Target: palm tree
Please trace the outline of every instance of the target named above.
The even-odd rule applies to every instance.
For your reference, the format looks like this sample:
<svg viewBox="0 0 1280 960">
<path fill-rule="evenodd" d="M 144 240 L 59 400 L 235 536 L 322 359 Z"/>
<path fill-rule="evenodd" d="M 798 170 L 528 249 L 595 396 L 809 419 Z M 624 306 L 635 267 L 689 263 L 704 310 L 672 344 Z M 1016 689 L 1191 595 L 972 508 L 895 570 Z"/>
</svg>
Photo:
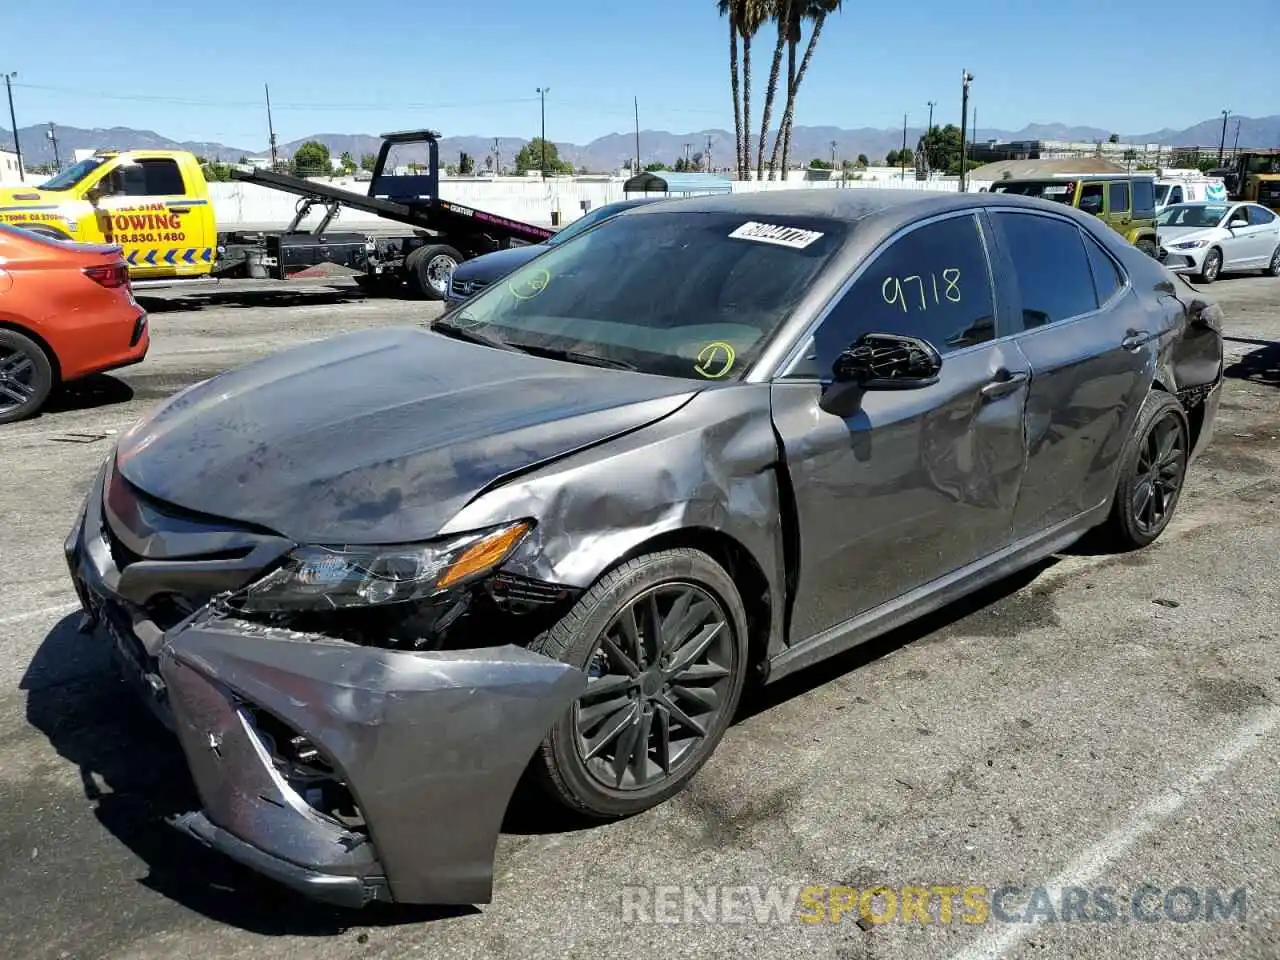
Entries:
<svg viewBox="0 0 1280 960">
<path fill-rule="evenodd" d="M 745 179 L 750 163 L 750 148 L 751 52 L 752 40 L 765 20 L 768 0 L 716 0 L 721 16 L 727 16 L 730 24 L 731 80 L 735 109 L 735 131 L 737 142 L 738 179 Z M 742 58 L 741 77 L 739 81 L 737 50 L 737 39 L 742 39 Z"/>
<path fill-rule="evenodd" d="M 768 0 L 768 13 L 777 25 L 777 39 L 771 65 L 763 111 L 761 129 L 757 152 L 756 173 L 757 179 L 763 179 L 765 146 L 770 129 L 772 109 L 776 94 L 783 53 L 789 36 L 789 26 L 794 19 L 792 11 L 802 5 L 802 0 Z"/>
<path fill-rule="evenodd" d="M 800 40 L 798 25 L 806 20 L 811 21 L 813 25 L 804 55 L 797 71 L 789 70 L 788 97 L 778 135 L 775 141 L 772 163 L 776 166 L 780 145 L 782 150 L 781 167 L 784 176 L 789 157 L 796 97 L 811 60 L 826 19 L 830 14 L 840 11 L 843 0 L 797 0 L 802 9 L 793 41 L 789 37 L 791 62 L 789 66 L 794 66 L 794 54 Z"/>
<path fill-rule="evenodd" d="M 738 52 L 738 43 L 739 31 L 737 9 L 740 4 L 739 0 L 718 0 L 717 6 L 720 15 L 727 18 L 729 27 L 731 84 L 734 111 L 737 177 L 742 180 L 743 170 L 743 123 Z"/>
</svg>

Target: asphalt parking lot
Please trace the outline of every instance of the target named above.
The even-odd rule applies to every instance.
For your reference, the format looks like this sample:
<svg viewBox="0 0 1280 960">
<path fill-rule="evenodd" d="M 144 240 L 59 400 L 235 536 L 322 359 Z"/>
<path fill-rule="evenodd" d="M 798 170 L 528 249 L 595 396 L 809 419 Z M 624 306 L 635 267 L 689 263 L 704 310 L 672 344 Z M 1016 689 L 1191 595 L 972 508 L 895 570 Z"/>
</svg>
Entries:
<svg viewBox="0 0 1280 960">
<path fill-rule="evenodd" d="M 499 848 L 496 902 L 473 910 L 381 909 L 349 914 L 300 900 L 174 834 L 161 819 L 195 802 L 177 747 L 111 675 L 102 640 L 78 635 L 61 545 L 88 484 L 115 436 L 171 392 L 281 347 L 361 327 L 421 321 L 440 309 L 409 300 L 366 299 L 353 287 L 306 286 L 269 295 L 171 295 L 149 300 L 155 346 L 145 364 L 68 390 L 42 418 L 0 429 L 0 845 L 0 938 L 6 958 L 299 957 L 608 957 L 617 955 L 819 957 L 1275 957 L 1280 954 L 1280 507 L 1280 280 L 1245 276 L 1206 288 L 1227 313 L 1228 374 L 1213 447 L 1194 466 L 1174 524 L 1153 548 L 1118 558 L 1082 547 L 851 654 L 785 681 L 751 703 L 690 790 L 657 810 L 611 826 L 572 830 L 531 796 L 519 793 Z M 854 909 L 835 922 L 757 921 L 752 898 L 785 895 L 794 887 L 1019 887 L 980 923 L 957 903 L 949 922 L 857 922 Z M 1114 889 L 1115 919 L 1064 919 L 1062 888 Z M 1231 905 L 1229 916 L 1203 919 L 1214 900 Z M 719 896 L 718 923 L 705 918 Z M 1141 890 L 1143 913 L 1128 909 Z"/>
</svg>

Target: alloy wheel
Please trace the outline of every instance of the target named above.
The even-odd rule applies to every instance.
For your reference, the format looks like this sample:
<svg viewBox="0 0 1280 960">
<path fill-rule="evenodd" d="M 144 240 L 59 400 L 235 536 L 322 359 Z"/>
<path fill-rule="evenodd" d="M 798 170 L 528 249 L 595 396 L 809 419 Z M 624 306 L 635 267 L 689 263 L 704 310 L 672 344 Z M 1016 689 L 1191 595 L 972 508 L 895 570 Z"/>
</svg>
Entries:
<svg viewBox="0 0 1280 960">
<path fill-rule="evenodd" d="M 693 760 L 720 719 L 730 696 L 738 653 L 733 626 L 722 604 L 709 591 L 689 582 L 668 582 L 648 589 L 627 603 L 601 632 L 596 651 L 588 662 L 589 683 L 572 710 L 573 739 L 581 762 L 592 778 L 611 791 L 635 791 L 653 787 Z"/>
<path fill-rule="evenodd" d="M 1203 273 L 1205 279 L 1210 282 L 1217 279 L 1221 271 L 1222 261 L 1221 255 L 1215 250 L 1211 250 L 1204 266 Z"/>
<path fill-rule="evenodd" d="M 0 344 L 0 413 L 7 413 L 29 402 L 35 395 L 37 387 L 37 372 L 34 360 L 24 350 Z"/>
<path fill-rule="evenodd" d="M 1143 533 L 1149 535 L 1160 530 L 1168 522 L 1182 486 L 1187 462 L 1186 437 L 1182 422 L 1172 410 L 1152 423 L 1143 439 L 1137 462 L 1136 476 L 1131 495 L 1131 509 L 1134 522 Z"/>
<path fill-rule="evenodd" d="M 1273 254 L 1268 271 L 1270 275 L 1280 277 L 1280 246 L 1276 250 Z"/>
<path fill-rule="evenodd" d="M 453 273 L 459 265 L 453 258 L 445 254 L 437 254 L 428 262 L 426 270 L 429 284 L 441 295 L 447 294 Z"/>
</svg>

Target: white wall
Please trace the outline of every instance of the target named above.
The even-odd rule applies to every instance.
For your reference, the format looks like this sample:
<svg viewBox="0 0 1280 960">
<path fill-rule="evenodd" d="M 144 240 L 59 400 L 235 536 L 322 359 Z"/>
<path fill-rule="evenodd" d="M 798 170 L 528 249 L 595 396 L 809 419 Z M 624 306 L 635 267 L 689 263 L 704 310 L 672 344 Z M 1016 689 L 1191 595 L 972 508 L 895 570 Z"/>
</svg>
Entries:
<svg viewBox="0 0 1280 960">
<path fill-rule="evenodd" d="M 17 156 L 15 152 L 0 150 L 0 184 L 9 185 L 19 185 L 23 182 L 20 173 L 20 169 Z"/>
<path fill-rule="evenodd" d="M 510 177 L 498 179 L 441 179 L 441 198 L 522 221 L 545 225 L 550 224 L 553 210 L 560 211 L 562 225 L 582 215 L 581 203 L 588 200 L 592 208 L 625 198 L 622 178 L 609 181 L 556 178 L 546 180 Z M 293 217 L 299 197 L 261 186 L 232 181 L 209 184 L 217 218 L 222 230 L 244 224 L 285 226 Z M 956 192 L 959 186 L 955 179 L 943 179 L 923 182 L 893 178 L 838 181 L 748 181 L 731 183 L 733 193 L 790 189 L 838 189 L 883 188 Z M 362 225 L 387 224 L 380 217 L 345 208 L 332 228 L 359 230 Z M 364 195 L 369 184 L 345 177 L 322 181 Z M 322 213 L 313 210 L 305 225 L 317 223 Z"/>
</svg>

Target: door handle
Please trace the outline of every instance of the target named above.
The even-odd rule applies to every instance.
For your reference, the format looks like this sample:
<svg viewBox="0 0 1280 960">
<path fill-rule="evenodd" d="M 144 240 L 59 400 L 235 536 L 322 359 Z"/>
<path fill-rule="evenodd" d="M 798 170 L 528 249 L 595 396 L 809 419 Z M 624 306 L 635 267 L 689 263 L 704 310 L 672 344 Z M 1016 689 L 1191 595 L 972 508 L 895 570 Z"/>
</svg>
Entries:
<svg viewBox="0 0 1280 960">
<path fill-rule="evenodd" d="M 1025 382 L 1029 379 L 1029 374 L 1024 371 L 1011 371 L 1002 367 L 996 374 L 994 379 L 982 387 L 980 391 L 983 400 L 992 400 L 1001 398 L 1015 392 Z"/>
<path fill-rule="evenodd" d="M 170 207 L 169 209 L 171 213 L 181 214 L 190 213 L 192 209 L 189 207 Z"/>
<path fill-rule="evenodd" d="M 1129 331 L 1126 336 L 1122 339 L 1121 344 L 1122 348 L 1126 350 L 1133 351 L 1155 339 L 1156 335 L 1150 333 L 1146 331 Z"/>
</svg>

